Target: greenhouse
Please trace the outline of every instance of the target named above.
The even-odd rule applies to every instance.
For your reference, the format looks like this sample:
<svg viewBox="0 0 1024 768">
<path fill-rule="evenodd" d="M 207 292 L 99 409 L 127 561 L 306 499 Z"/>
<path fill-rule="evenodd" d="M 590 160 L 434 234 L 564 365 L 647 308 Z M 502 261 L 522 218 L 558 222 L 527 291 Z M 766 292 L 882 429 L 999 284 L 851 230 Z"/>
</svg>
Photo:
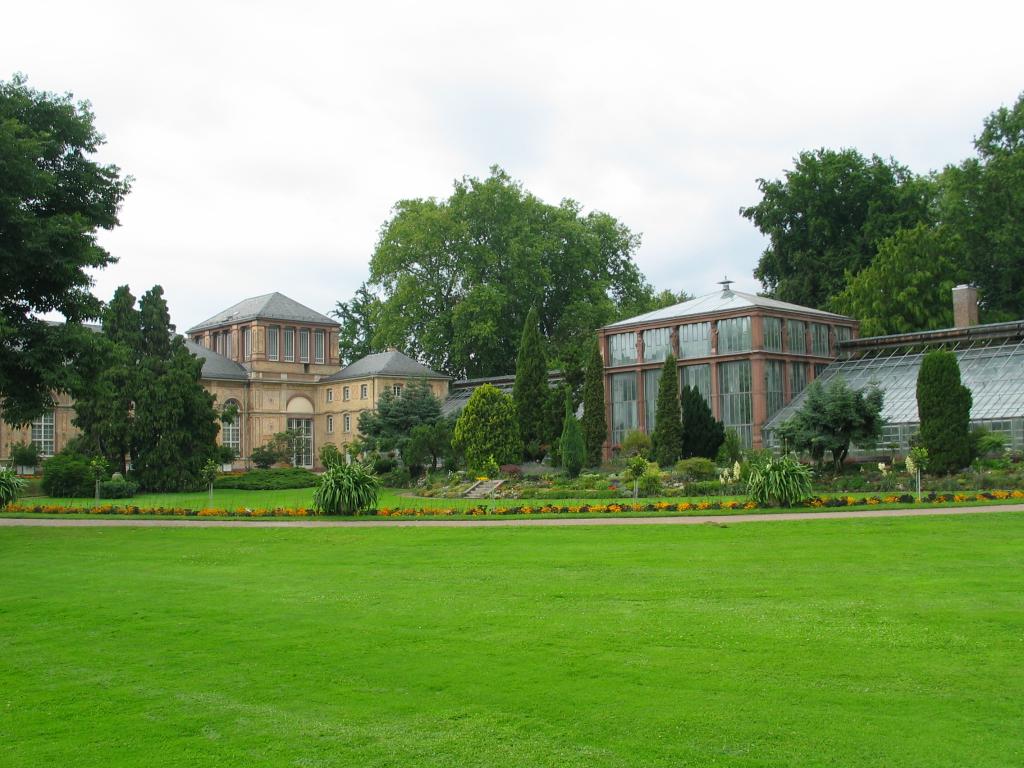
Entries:
<svg viewBox="0 0 1024 768">
<path fill-rule="evenodd" d="M 892 450 L 907 451 L 908 442 L 919 426 L 916 397 L 916 386 L 919 367 L 924 354 L 936 348 L 949 349 L 957 354 L 963 383 L 971 390 L 973 398 L 971 413 L 972 426 L 981 426 L 1006 435 L 1010 446 L 1018 450 L 1024 448 L 1024 321 L 890 336 L 872 337 L 841 342 L 838 349 L 838 359 L 823 370 L 816 378 L 824 385 L 839 378 L 855 390 L 875 385 L 884 392 L 883 416 L 885 425 L 879 447 Z M 775 415 L 764 427 L 766 443 L 776 447 L 775 430 L 802 407 L 807 393 L 801 393 Z"/>
</svg>

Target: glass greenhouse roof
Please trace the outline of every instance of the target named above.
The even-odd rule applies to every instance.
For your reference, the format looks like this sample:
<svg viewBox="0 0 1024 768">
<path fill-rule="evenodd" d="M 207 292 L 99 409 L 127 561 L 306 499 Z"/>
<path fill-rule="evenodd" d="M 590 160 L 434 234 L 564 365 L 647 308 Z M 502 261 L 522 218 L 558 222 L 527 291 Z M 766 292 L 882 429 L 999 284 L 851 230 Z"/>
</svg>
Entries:
<svg viewBox="0 0 1024 768">
<path fill-rule="evenodd" d="M 860 348 L 856 341 L 850 346 L 850 357 L 833 362 L 817 378 L 825 385 L 836 379 L 842 379 L 853 389 L 861 389 L 873 384 L 885 392 L 882 415 L 887 424 L 909 424 L 919 422 L 916 398 L 917 374 L 924 354 L 934 348 L 945 348 L 957 353 L 963 383 L 970 388 L 973 398 L 971 422 L 1024 418 L 1024 336 L 1018 335 L 1008 338 L 979 338 L 975 335 L 940 343 L 929 343 L 923 333 L 915 342 Z M 764 427 L 770 432 L 801 408 L 806 397 L 806 390 L 781 409 Z"/>
</svg>

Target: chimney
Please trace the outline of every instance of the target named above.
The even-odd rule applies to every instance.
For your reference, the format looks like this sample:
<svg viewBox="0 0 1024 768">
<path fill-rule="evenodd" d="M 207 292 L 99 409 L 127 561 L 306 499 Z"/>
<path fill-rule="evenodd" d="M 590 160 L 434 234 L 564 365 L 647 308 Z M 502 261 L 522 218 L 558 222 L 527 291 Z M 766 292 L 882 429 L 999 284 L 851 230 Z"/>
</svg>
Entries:
<svg viewBox="0 0 1024 768">
<path fill-rule="evenodd" d="M 974 286 L 963 284 L 952 289 L 954 321 L 954 328 L 965 328 L 978 325 L 979 321 L 978 310 L 978 289 Z"/>
</svg>

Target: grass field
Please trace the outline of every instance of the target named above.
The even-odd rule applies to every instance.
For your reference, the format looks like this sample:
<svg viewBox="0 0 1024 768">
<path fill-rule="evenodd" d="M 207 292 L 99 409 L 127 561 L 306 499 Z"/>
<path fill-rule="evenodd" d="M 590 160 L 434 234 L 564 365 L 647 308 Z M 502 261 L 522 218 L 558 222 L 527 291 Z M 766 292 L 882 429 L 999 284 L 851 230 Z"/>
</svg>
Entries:
<svg viewBox="0 0 1024 768">
<path fill-rule="evenodd" d="M 0 529 L 0 766 L 1009 766 L 1024 762 L 1024 513 L 981 516 L 675 527 L 590 527 L 567 529 Z"/>
</svg>

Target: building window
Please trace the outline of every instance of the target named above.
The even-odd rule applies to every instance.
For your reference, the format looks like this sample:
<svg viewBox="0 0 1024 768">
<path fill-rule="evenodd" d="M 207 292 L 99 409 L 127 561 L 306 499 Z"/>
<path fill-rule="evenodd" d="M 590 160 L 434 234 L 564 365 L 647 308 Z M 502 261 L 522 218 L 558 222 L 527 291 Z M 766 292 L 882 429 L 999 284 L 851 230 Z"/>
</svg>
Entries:
<svg viewBox="0 0 1024 768">
<path fill-rule="evenodd" d="M 351 419 L 350 415 L 346 414 L 343 417 L 343 428 L 344 432 L 349 433 L 351 430 Z"/>
<path fill-rule="evenodd" d="M 718 354 L 724 354 L 751 351 L 751 321 L 750 316 L 736 318 L 729 318 L 718 321 Z"/>
<path fill-rule="evenodd" d="M 227 447 L 231 448 L 234 452 L 236 457 L 240 456 L 241 448 L 241 407 L 238 401 L 234 399 L 230 399 L 225 402 L 225 410 L 233 405 L 235 412 L 235 416 L 231 423 L 222 422 L 222 444 Z"/>
<path fill-rule="evenodd" d="M 402 391 L 402 384 L 396 384 L 392 386 L 392 391 L 393 395 L 397 397 L 401 395 Z"/>
<path fill-rule="evenodd" d="M 787 320 L 787 352 L 795 354 L 806 354 L 807 348 L 804 322 L 797 320 Z"/>
<path fill-rule="evenodd" d="M 790 394 L 791 399 L 795 397 L 807 387 L 807 372 L 805 363 L 790 363 L 789 368 Z"/>
<path fill-rule="evenodd" d="M 325 361 L 325 332 L 322 330 L 316 330 L 314 333 L 314 361 L 318 364 L 323 364 Z"/>
<path fill-rule="evenodd" d="M 746 448 L 752 447 L 752 432 L 753 418 L 751 380 L 751 364 L 749 360 L 735 361 L 718 365 L 718 378 L 721 421 L 725 427 L 733 429 L 737 434 L 742 445 Z"/>
<path fill-rule="evenodd" d="M 637 376 L 632 373 L 615 374 L 610 377 L 612 421 L 611 429 L 612 443 L 616 445 L 620 444 L 627 433 L 637 428 Z"/>
<path fill-rule="evenodd" d="M 343 386 L 343 401 L 350 401 L 350 386 Z"/>
<path fill-rule="evenodd" d="M 820 377 L 823 372 L 828 368 L 828 364 L 818 363 L 814 363 L 815 377 L 816 379 Z"/>
<path fill-rule="evenodd" d="M 363 383 L 360 387 L 360 399 L 365 400 L 368 396 L 368 385 Z"/>
<path fill-rule="evenodd" d="M 784 406 L 784 378 L 785 366 L 784 362 L 775 360 L 767 360 L 765 366 L 766 417 L 771 418 Z"/>
<path fill-rule="evenodd" d="M 279 338 L 280 328 L 276 326 L 267 327 L 267 356 L 270 361 L 277 361 L 279 358 Z"/>
<path fill-rule="evenodd" d="M 847 326 L 836 326 L 835 328 L 836 338 L 837 342 L 842 342 L 852 340 L 852 329 Z"/>
<path fill-rule="evenodd" d="M 637 338 L 636 333 L 623 333 L 613 335 L 608 337 L 610 364 L 612 366 L 618 366 L 637 362 L 636 344 Z"/>
<path fill-rule="evenodd" d="M 326 393 L 326 401 L 329 402 L 333 402 L 333 388 L 327 388 Z"/>
<path fill-rule="evenodd" d="M 682 325 L 678 327 L 680 358 L 708 357 L 711 353 L 711 322 L 701 322 Z"/>
<path fill-rule="evenodd" d="M 658 328 L 643 331 L 644 353 L 644 362 L 657 362 L 664 361 L 667 356 L 671 351 L 670 328 Z"/>
<path fill-rule="evenodd" d="M 309 467 L 313 466 L 313 420 L 306 418 L 287 418 L 287 428 L 298 433 L 293 456 L 293 462 L 294 466 Z"/>
<path fill-rule="evenodd" d="M 310 346 L 310 333 L 308 329 L 301 329 L 299 332 L 299 350 L 300 362 L 307 363 L 309 362 Z"/>
<path fill-rule="evenodd" d="M 243 356 L 246 361 L 250 360 L 252 348 L 251 343 L 251 327 L 245 327 L 242 331 L 242 336 Z"/>
<path fill-rule="evenodd" d="M 680 369 L 680 386 L 695 388 L 703 397 L 709 408 L 711 408 L 711 373 L 709 364 L 696 365 L 686 366 Z"/>
<path fill-rule="evenodd" d="M 284 331 L 284 360 L 287 362 L 294 362 L 294 341 L 295 331 L 291 328 L 286 328 Z"/>
<path fill-rule="evenodd" d="M 55 443 L 55 421 L 54 412 L 51 410 L 43 414 L 31 423 L 30 434 L 30 441 L 38 450 L 41 455 L 48 457 L 54 455 Z"/>
<path fill-rule="evenodd" d="M 812 343 L 812 353 L 817 356 L 826 357 L 830 356 L 829 329 L 827 325 L 815 323 L 811 323 Z"/>
<path fill-rule="evenodd" d="M 764 349 L 769 351 L 782 352 L 782 322 L 780 318 L 766 317 L 763 320 L 764 342 Z"/>
<path fill-rule="evenodd" d="M 645 431 L 649 436 L 654 432 L 659 383 L 662 375 L 662 368 L 644 371 L 645 415 Z"/>
<path fill-rule="evenodd" d="M 334 433 L 334 415 L 328 415 L 327 420 L 327 433 Z"/>
</svg>

